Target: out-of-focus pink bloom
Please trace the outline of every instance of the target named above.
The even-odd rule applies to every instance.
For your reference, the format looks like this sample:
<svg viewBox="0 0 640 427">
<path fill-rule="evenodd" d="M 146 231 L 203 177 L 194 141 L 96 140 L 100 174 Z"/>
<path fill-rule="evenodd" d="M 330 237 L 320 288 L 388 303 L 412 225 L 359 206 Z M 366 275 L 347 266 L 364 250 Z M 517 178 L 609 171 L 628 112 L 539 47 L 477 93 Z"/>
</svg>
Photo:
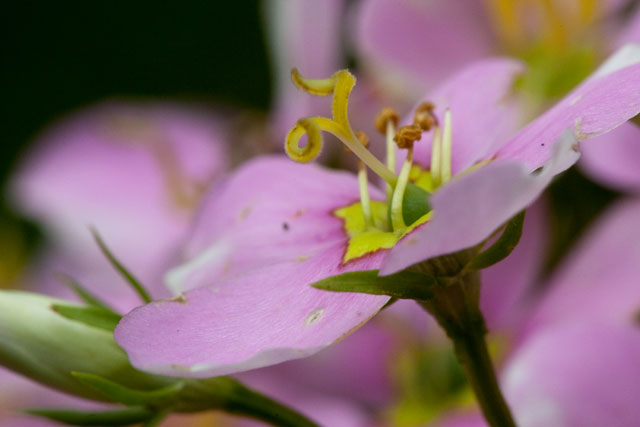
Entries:
<svg viewBox="0 0 640 427">
<path fill-rule="evenodd" d="M 640 289 L 637 285 L 637 261 L 640 257 L 640 200 L 622 201 L 610 208 L 581 241 L 574 252 L 567 258 L 548 284 L 548 290 L 538 302 L 531 301 L 530 314 L 509 326 L 515 345 L 500 373 L 504 393 L 520 426 L 533 427 L 553 425 L 562 427 L 614 425 L 622 427 L 635 427 L 640 413 L 635 397 L 640 393 L 640 371 L 637 361 L 640 356 L 640 330 L 637 317 L 640 310 Z M 446 418 L 441 425 L 447 426 L 467 426 L 460 420 Z M 482 417 L 462 418 L 471 425 L 483 425 Z"/>
<path fill-rule="evenodd" d="M 95 227 L 115 254 L 146 283 L 158 283 L 157 276 L 186 231 L 201 195 L 226 168 L 226 155 L 221 124 L 209 114 L 191 108 L 168 104 L 110 102 L 91 107 L 57 123 L 42 134 L 19 168 L 11 183 L 11 199 L 19 209 L 43 225 L 51 243 L 48 252 L 56 254 L 43 262 L 44 273 L 37 277 L 38 282 L 53 280 L 45 276 L 56 270 L 70 274 L 108 301 L 125 310 L 135 306 L 129 291 L 105 260 L 91 236 L 89 226 Z"/>
<path fill-rule="evenodd" d="M 356 177 L 273 158 L 256 160 L 244 166 L 219 190 L 209 196 L 186 251 L 185 264 L 172 273 L 177 290 L 191 290 L 173 301 L 160 301 L 140 308 L 127 315 L 115 330 L 116 340 L 126 349 L 134 366 L 144 370 L 171 375 L 209 376 L 251 369 L 313 354 L 343 337 L 369 319 L 387 302 L 388 298 L 368 295 L 324 293 L 308 286 L 312 282 L 345 272 L 380 268 L 382 274 L 390 274 L 431 257 L 461 250 L 480 243 L 507 220 L 534 201 L 554 176 L 578 160 L 577 141 L 609 131 L 640 111 L 640 67 L 634 46 L 623 49 L 565 99 L 510 139 L 498 136 L 504 130 L 500 117 L 509 123 L 510 115 L 497 113 L 505 108 L 504 98 L 509 92 L 511 80 L 521 68 L 508 60 L 488 60 L 459 73 L 428 99 L 435 101 L 438 118 L 448 106 L 454 119 L 451 169 L 454 176 L 482 160 L 492 159 L 489 163 L 455 179 L 438 189 L 430 200 L 435 215 L 388 250 L 381 249 L 344 262 L 349 240 L 342 222 L 333 212 L 358 200 Z M 416 150 L 416 164 L 428 164 L 428 144 Z M 372 200 L 382 200 L 382 194 L 373 188 Z"/>
<path fill-rule="evenodd" d="M 319 2 L 280 0 L 270 0 L 263 2 L 266 21 L 265 24 L 273 63 L 275 103 L 271 121 L 274 127 L 274 136 L 276 141 L 281 141 L 290 127 L 301 116 L 320 114 L 327 106 L 321 100 L 312 98 L 294 88 L 290 83 L 290 70 L 295 66 L 305 75 L 321 77 L 330 74 L 343 65 L 341 60 L 342 50 L 342 17 L 345 7 L 345 0 L 326 0 Z"/>
</svg>

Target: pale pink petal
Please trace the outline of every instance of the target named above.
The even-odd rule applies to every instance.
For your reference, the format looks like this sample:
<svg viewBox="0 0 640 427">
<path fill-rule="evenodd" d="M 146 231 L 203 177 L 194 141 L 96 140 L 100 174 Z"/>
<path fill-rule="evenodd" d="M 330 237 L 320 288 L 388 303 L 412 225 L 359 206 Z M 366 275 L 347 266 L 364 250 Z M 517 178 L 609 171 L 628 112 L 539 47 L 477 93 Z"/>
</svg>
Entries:
<svg viewBox="0 0 640 427">
<path fill-rule="evenodd" d="M 452 117 L 452 173 L 456 174 L 468 168 L 478 161 L 490 156 L 512 136 L 521 125 L 521 111 L 513 95 L 513 84 L 517 76 L 524 72 L 523 64 L 515 60 L 495 58 L 476 62 L 455 74 L 420 101 L 432 101 L 436 105 L 435 114 L 442 122 L 446 108 L 450 109 Z M 419 165 L 428 166 L 431 158 L 432 132 L 424 133 L 421 140 L 416 143 L 414 159 Z M 413 120 L 413 110 L 403 122 L 407 123 Z"/>
<path fill-rule="evenodd" d="M 380 407 L 390 403 L 393 396 L 392 380 L 390 371 L 394 353 L 397 349 L 398 340 L 383 322 L 378 322 L 379 316 L 375 318 L 346 339 L 311 357 L 291 361 L 275 366 L 266 368 L 243 375 L 242 379 L 260 374 L 277 377 L 295 379 L 296 384 L 309 392 L 320 393 L 342 399 L 345 402 L 373 407 Z M 422 311 L 422 321 L 426 322 L 426 313 Z"/>
<path fill-rule="evenodd" d="M 355 47 L 371 73 L 385 84 L 397 89 L 413 99 L 423 91 L 429 89 L 437 82 L 447 77 L 449 73 L 473 61 L 489 55 L 493 52 L 491 35 L 481 2 L 470 0 L 452 2 L 443 0 L 424 2 L 401 0 L 367 0 L 361 2 L 354 14 L 354 33 Z"/>
<path fill-rule="evenodd" d="M 325 277 L 350 271 L 374 269 L 379 266 L 382 253 L 377 253 L 351 262 L 343 266 L 341 262 L 345 247 L 344 242 L 338 242 L 303 262 L 281 262 L 272 266 L 250 271 L 231 280 L 213 283 L 209 286 L 189 291 L 180 299 L 152 303 L 137 309 L 125 316 L 115 330 L 115 338 L 128 354 L 133 365 L 142 370 L 174 376 L 208 377 L 252 369 L 311 355 L 340 339 L 363 324 L 385 304 L 390 298 L 370 295 L 334 293 L 318 290 L 308 285 Z"/>
<path fill-rule="evenodd" d="M 387 275 L 401 270 L 420 261 L 473 246 L 488 238 L 497 228 L 517 213 L 531 204 L 540 194 L 556 174 L 564 170 L 576 161 L 579 155 L 574 137 L 570 132 L 564 134 L 556 146 L 555 153 L 551 160 L 540 173 L 532 174 L 521 162 L 505 161 L 497 161 L 448 183 L 432 196 L 431 201 L 434 212 L 433 218 L 400 241 L 388 254 L 381 269 L 381 274 Z"/>
<path fill-rule="evenodd" d="M 327 104 L 321 99 L 311 96 L 295 87 L 291 82 L 290 73 L 292 68 L 297 68 L 303 76 L 313 78 L 325 78 L 330 76 L 342 66 L 341 31 L 341 18 L 344 7 L 345 0 L 324 0 L 320 2 L 310 1 L 270 0 L 265 3 L 266 29 L 270 46 L 274 76 L 275 104 L 273 118 L 275 125 L 275 139 L 282 142 L 287 131 L 302 117 L 326 113 Z"/>
<path fill-rule="evenodd" d="M 329 171 L 313 164 L 298 164 L 283 156 L 257 158 L 243 166 L 223 185 L 210 194 L 201 207 L 195 226 L 182 254 L 180 263 L 167 277 L 170 286 L 176 293 L 211 283 L 215 279 L 226 278 L 260 267 L 286 261 L 302 260 L 329 246 L 347 242 L 342 220 L 333 214 L 334 210 L 359 201 L 359 190 L 355 175 L 344 172 Z M 385 197 L 372 186 L 371 193 L 375 199 Z"/>
<path fill-rule="evenodd" d="M 640 130 L 636 124 L 626 123 L 609 133 L 598 137 L 593 141 L 583 145 L 582 149 L 583 155 L 579 163 L 583 171 L 596 180 L 608 186 L 625 191 L 640 193 Z"/>
<path fill-rule="evenodd" d="M 190 185 L 206 188 L 226 167 L 226 150 L 222 142 L 222 127 L 210 114 L 190 108 L 167 104 L 141 104 L 107 103 L 92 107 L 68 118 L 48 130 L 40 137 L 11 182 L 11 196 L 15 206 L 44 225 L 58 253 L 57 258 L 69 258 L 67 264 L 86 269 L 106 271 L 111 269 L 91 237 L 88 227 L 95 226 L 113 252 L 144 281 L 158 283 L 157 271 L 186 232 L 195 206 L 177 203 L 168 184 L 169 174 L 181 174 Z M 162 163 L 152 147 L 162 146 L 166 157 L 170 157 L 171 166 Z M 80 271 L 73 269 L 63 271 L 78 276 Z M 83 277 L 75 277 L 91 288 Z"/>
<path fill-rule="evenodd" d="M 638 277 L 638 262 L 640 258 L 640 200 L 634 200 L 620 203 L 611 208 L 588 233 L 564 263 L 549 285 L 549 290 L 533 316 L 529 321 L 529 329 L 534 330 L 540 327 L 566 321 L 573 318 L 606 319 L 612 321 L 627 322 L 640 308 L 640 289 Z"/>
<path fill-rule="evenodd" d="M 640 329 L 631 325 L 599 323 L 584 319 L 580 321 L 547 329 L 536 334 L 517 352 L 505 368 L 502 376 L 503 390 L 519 424 L 528 427 L 565 426 L 596 427 L 606 426 L 627 427 L 637 426 L 640 415 L 638 400 L 640 393 Z"/>
<path fill-rule="evenodd" d="M 616 53 L 607 61 L 589 78 L 557 104 L 522 130 L 497 153 L 497 157 L 504 159 L 520 159 L 532 170 L 540 166 L 550 157 L 553 144 L 566 129 L 571 129 L 579 140 L 595 137 L 612 130 L 640 112 L 640 49 L 638 45 L 627 45 Z"/>
<path fill-rule="evenodd" d="M 522 236 L 518 245 L 506 259 L 482 271 L 482 288 L 480 305 L 488 327 L 490 331 L 506 331 L 513 325 L 521 322 L 523 317 L 529 314 L 529 309 L 532 303 L 530 294 L 545 259 L 549 230 L 545 203 L 539 201 L 527 209 L 525 219 Z"/>
</svg>

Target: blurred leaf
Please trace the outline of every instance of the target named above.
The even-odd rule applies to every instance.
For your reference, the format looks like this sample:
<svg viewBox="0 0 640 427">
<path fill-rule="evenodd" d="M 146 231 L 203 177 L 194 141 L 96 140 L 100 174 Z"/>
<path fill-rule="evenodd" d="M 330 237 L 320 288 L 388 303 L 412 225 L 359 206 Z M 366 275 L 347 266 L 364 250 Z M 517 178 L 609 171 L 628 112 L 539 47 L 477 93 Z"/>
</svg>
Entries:
<svg viewBox="0 0 640 427">
<path fill-rule="evenodd" d="M 118 313 L 114 310 L 107 304 L 98 297 L 91 292 L 69 275 L 63 274 L 57 274 L 58 278 L 68 287 L 79 297 L 85 302 L 90 305 L 96 307 L 101 308 L 112 313 L 117 315 Z"/>
<path fill-rule="evenodd" d="M 82 323 L 86 325 L 91 326 L 109 331 L 113 331 L 115 327 L 121 319 L 121 316 L 117 314 L 99 307 L 91 306 L 84 307 L 59 304 L 52 304 L 51 307 L 53 311 L 68 319 Z"/>
<path fill-rule="evenodd" d="M 150 391 L 145 391 L 135 390 L 119 384 L 98 375 L 80 372 L 72 372 L 72 375 L 81 382 L 93 388 L 101 393 L 106 397 L 113 402 L 129 405 L 144 405 L 169 399 L 176 395 L 183 387 L 183 382 L 176 382 L 166 387 Z"/>
<path fill-rule="evenodd" d="M 488 248 L 482 252 L 474 256 L 467 265 L 470 269 L 484 269 L 501 261 L 511 254 L 519 242 L 522 235 L 525 214 L 524 210 L 507 222 L 507 223 L 500 237 Z"/>
<path fill-rule="evenodd" d="M 148 292 L 144 287 L 121 263 L 113 254 L 95 229 L 91 228 L 92 234 L 101 251 L 107 258 L 111 264 L 132 287 L 146 304 L 152 301 L 152 300 Z"/>
<path fill-rule="evenodd" d="M 122 426 L 135 424 L 147 421 L 156 415 L 153 411 L 139 407 L 133 407 L 119 410 L 97 411 L 82 411 L 70 409 L 57 409 L 37 408 L 24 410 L 26 413 L 46 418 L 70 425 L 81 426 Z"/>
<path fill-rule="evenodd" d="M 434 277 L 425 274 L 407 271 L 400 272 L 389 276 L 378 276 L 378 270 L 350 272 L 330 277 L 312 284 L 313 287 L 324 290 L 338 292 L 348 292 L 363 293 L 377 295 L 387 295 L 396 298 L 402 299 L 425 300 L 432 296 L 431 288 L 436 282 Z"/>
</svg>

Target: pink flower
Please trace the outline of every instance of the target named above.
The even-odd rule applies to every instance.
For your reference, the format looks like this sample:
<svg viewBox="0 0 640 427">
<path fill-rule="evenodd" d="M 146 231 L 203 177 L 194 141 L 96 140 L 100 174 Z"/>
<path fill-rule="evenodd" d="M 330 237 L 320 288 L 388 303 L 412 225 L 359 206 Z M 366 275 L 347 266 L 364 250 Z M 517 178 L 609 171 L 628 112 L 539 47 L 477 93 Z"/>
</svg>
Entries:
<svg viewBox="0 0 640 427">
<path fill-rule="evenodd" d="M 114 253 L 146 283 L 158 283 L 157 275 L 186 231 L 201 194 L 226 168 L 226 148 L 222 143 L 222 126 L 206 113 L 178 105 L 111 102 L 94 106 L 56 124 L 43 133 L 11 181 L 11 198 L 18 209 L 42 224 L 50 240 L 49 257 L 41 262 L 40 270 L 34 274 L 40 290 L 60 294 L 61 284 L 52 277 L 52 272 L 64 272 L 74 277 L 106 300 L 125 310 L 137 306 L 135 296 L 112 269 L 91 237 L 88 227 L 93 226 L 100 232 Z M 168 294 L 157 287 L 158 297 Z"/>
<path fill-rule="evenodd" d="M 519 425 L 531 427 L 544 426 L 588 426 L 615 425 L 620 427 L 635 426 L 640 413 L 635 397 L 640 393 L 640 371 L 636 360 L 640 357 L 640 331 L 637 324 L 640 311 L 640 289 L 637 285 L 637 261 L 640 256 L 640 202 L 636 200 L 622 201 L 611 207 L 587 233 L 545 286 L 548 291 L 522 308 L 526 314 L 508 327 L 503 326 L 494 332 L 515 336 L 510 353 L 500 371 L 502 388 Z M 485 425 L 479 414 L 463 420 L 447 417 L 441 424 L 448 426 Z"/>
<path fill-rule="evenodd" d="M 379 269 L 385 276 L 422 261 L 480 244 L 510 218 L 533 202 L 554 176 L 578 159 L 577 141 L 609 131 L 640 112 L 640 68 L 637 47 L 624 48 L 566 98 L 514 136 L 507 137 L 512 126 L 509 97 L 512 80 L 522 70 L 518 63 L 506 60 L 486 60 L 456 74 L 428 98 L 437 106 L 434 112 L 441 124 L 441 161 L 430 162 L 429 152 L 437 153 L 428 143 L 418 143 L 413 158 L 424 174 L 427 170 L 436 188 L 429 200 L 432 209 L 415 224 L 404 224 L 405 209 L 390 198 L 393 232 L 383 230 L 387 221 L 384 192 L 370 188 L 371 218 L 367 219 L 366 198 L 355 176 L 273 157 L 253 160 L 238 170 L 224 185 L 207 197 L 184 253 L 184 263 L 168 275 L 175 290 L 187 292 L 174 300 L 158 301 L 137 309 L 123 318 L 114 335 L 137 368 L 162 374 L 204 377 L 246 370 L 310 355 L 337 341 L 367 321 L 388 301 L 386 296 L 324 293 L 307 285 L 327 277 L 352 271 Z M 334 100 L 334 123 L 314 118 L 299 122 L 289 135 L 300 136 L 300 125 L 313 134 L 315 126 L 328 130 L 350 144 L 350 149 L 392 185 L 401 185 L 403 171 L 396 182 L 382 163 L 366 155 L 345 122 L 347 105 Z M 317 140 L 312 136 L 306 148 L 290 148 L 295 153 L 315 152 Z M 343 73 L 334 75 L 335 94 L 348 81 Z M 328 88 L 329 80 L 313 84 Z M 437 163 L 440 173 L 428 168 Z"/>
</svg>

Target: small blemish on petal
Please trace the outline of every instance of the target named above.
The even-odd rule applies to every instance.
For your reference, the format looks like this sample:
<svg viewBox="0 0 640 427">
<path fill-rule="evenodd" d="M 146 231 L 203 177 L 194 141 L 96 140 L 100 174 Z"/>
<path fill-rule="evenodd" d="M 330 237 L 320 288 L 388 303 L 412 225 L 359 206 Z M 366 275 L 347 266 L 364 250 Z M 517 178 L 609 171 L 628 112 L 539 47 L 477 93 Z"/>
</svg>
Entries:
<svg viewBox="0 0 640 427">
<path fill-rule="evenodd" d="M 282 224 L 282 228 L 284 231 L 288 231 L 290 228 L 289 224 L 287 222 L 283 222 Z"/>
<path fill-rule="evenodd" d="M 305 322 L 305 326 L 309 326 L 317 322 L 322 316 L 325 310 L 321 309 L 317 309 L 313 311 L 312 311 L 306 319 Z"/>
<path fill-rule="evenodd" d="M 248 217 L 252 210 L 252 207 L 250 206 L 246 206 L 239 212 L 238 217 L 238 219 L 241 221 L 245 220 Z"/>
<path fill-rule="evenodd" d="M 415 246 L 417 243 L 417 239 L 416 239 L 412 237 L 407 240 L 407 245 L 410 246 Z"/>
<path fill-rule="evenodd" d="M 294 218 L 298 218 L 302 216 L 305 212 L 305 209 L 300 209 L 296 211 L 293 216 Z"/>
<path fill-rule="evenodd" d="M 301 255 L 296 258 L 296 262 L 300 263 L 305 261 L 309 259 L 312 256 L 308 255 Z"/>
<path fill-rule="evenodd" d="M 583 95 L 579 95 L 575 97 L 569 102 L 569 105 L 573 106 L 574 105 L 581 100 L 582 96 Z"/>
<path fill-rule="evenodd" d="M 185 294 L 183 293 L 181 293 L 181 294 L 173 298 L 169 299 L 169 301 L 174 302 L 176 302 L 182 304 L 187 304 L 188 302 Z"/>
</svg>

